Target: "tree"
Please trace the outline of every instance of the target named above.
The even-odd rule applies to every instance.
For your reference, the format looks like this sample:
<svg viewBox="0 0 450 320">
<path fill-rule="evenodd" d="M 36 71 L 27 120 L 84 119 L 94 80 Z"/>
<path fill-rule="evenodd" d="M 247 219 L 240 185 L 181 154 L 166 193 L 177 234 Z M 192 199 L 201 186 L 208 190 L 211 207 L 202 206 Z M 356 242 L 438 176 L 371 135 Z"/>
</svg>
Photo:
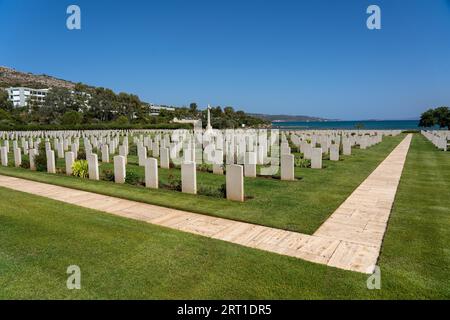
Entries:
<svg viewBox="0 0 450 320">
<path fill-rule="evenodd" d="M 65 112 L 61 119 L 61 124 L 66 125 L 78 125 L 82 123 L 83 117 L 81 113 L 77 112 L 72 110 L 73 111 L 69 111 Z"/>
<path fill-rule="evenodd" d="M 421 118 L 419 124 L 420 127 L 431 127 L 437 125 L 441 128 L 445 128 L 446 127 L 450 129 L 450 109 L 447 107 L 443 106 L 435 109 L 430 109 L 423 113 L 422 112 Z"/>
<path fill-rule="evenodd" d="M 10 120 L 12 119 L 11 114 L 2 108 L 1 110 L 0 108 L 0 120 Z"/>
<path fill-rule="evenodd" d="M 9 112 L 13 110 L 13 104 L 8 98 L 8 93 L 6 90 L 0 89 L 0 109 L 2 109 Z"/>
<path fill-rule="evenodd" d="M 124 125 L 129 124 L 129 120 L 128 119 L 125 115 L 122 115 L 118 117 L 115 121 L 116 124 L 120 125 Z"/>
<path fill-rule="evenodd" d="M 227 106 L 229 107 L 225 107 L 223 110 L 226 116 L 227 115 L 232 115 L 234 114 L 234 110 L 233 107 Z"/>
<path fill-rule="evenodd" d="M 423 113 L 422 112 L 421 118 L 419 124 L 420 127 L 431 127 L 435 125 L 434 110 L 432 109 L 430 109 Z"/>
<path fill-rule="evenodd" d="M 439 128 L 443 128 L 447 127 L 450 128 L 450 111 L 448 107 L 439 107 L 434 110 L 434 116 L 436 120 L 436 123 L 441 127 Z"/>
<path fill-rule="evenodd" d="M 197 103 L 193 102 L 194 103 L 190 103 L 189 108 L 191 113 L 193 113 L 193 114 L 197 112 L 198 108 Z"/>
<path fill-rule="evenodd" d="M 80 107 L 74 98 L 74 96 L 69 89 L 63 88 L 52 88 L 48 93 L 43 104 L 33 110 L 38 113 L 39 117 L 39 122 L 46 124 L 58 123 L 61 116 L 65 113 L 69 111 L 78 111 Z M 27 102 L 32 103 L 32 100 Z"/>
</svg>

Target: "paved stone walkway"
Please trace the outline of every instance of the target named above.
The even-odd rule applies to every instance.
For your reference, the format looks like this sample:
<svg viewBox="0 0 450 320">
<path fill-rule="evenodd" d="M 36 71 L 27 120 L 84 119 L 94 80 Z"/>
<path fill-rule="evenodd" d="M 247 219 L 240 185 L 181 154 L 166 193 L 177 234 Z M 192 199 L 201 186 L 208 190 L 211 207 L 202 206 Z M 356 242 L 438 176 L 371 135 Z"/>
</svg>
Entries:
<svg viewBox="0 0 450 320">
<path fill-rule="evenodd" d="M 377 261 L 387 223 L 412 136 L 408 135 L 376 169 L 349 197 L 312 236 L 294 232 L 182 211 L 63 187 L 0 175 L 0 186 L 72 204 L 154 224 L 254 248 L 294 257 L 347 270 L 370 273 Z"/>
</svg>

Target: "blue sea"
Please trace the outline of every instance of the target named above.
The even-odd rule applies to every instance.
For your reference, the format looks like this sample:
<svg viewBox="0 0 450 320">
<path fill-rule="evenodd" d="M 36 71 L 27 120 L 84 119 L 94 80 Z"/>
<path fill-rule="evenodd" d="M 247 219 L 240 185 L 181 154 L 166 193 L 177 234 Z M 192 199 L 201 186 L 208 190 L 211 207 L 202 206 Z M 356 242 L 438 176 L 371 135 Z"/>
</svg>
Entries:
<svg viewBox="0 0 450 320">
<path fill-rule="evenodd" d="M 332 121 L 288 122 L 272 122 L 272 126 L 273 128 L 297 130 L 322 129 L 341 129 L 348 130 L 357 129 L 357 126 L 360 125 L 362 130 L 377 130 L 375 129 L 383 130 L 381 129 L 389 130 L 393 129 L 406 130 L 418 130 L 422 129 L 418 126 L 419 122 L 418 120 L 385 120 L 381 121 L 375 120 L 370 120 L 364 121 Z"/>
</svg>

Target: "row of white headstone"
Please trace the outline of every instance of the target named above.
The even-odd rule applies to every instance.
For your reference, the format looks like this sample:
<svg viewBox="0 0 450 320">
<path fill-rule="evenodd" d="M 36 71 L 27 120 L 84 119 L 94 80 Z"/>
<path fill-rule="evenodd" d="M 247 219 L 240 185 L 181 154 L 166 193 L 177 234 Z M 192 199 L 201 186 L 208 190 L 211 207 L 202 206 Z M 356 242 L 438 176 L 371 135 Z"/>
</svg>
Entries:
<svg viewBox="0 0 450 320">
<path fill-rule="evenodd" d="M 266 163 L 269 157 L 268 148 L 272 150 L 271 160 L 276 157 L 275 165 L 279 165 L 281 180 L 294 180 L 294 157 L 289 146 L 289 139 L 307 159 L 311 159 L 311 168 L 322 168 L 322 155 L 329 152 L 331 161 L 338 161 L 341 143 L 344 155 L 350 155 L 352 146 L 358 144 L 364 149 L 381 141 L 383 135 L 395 135 L 395 132 L 372 132 L 360 135 L 349 132 L 316 133 L 295 131 L 281 133 L 281 148 L 273 144 L 273 140 L 279 140 L 278 132 L 268 138 L 266 130 L 254 136 L 254 131 L 240 131 L 239 135 L 228 132 L 229 136 L 211 135 L 204 138 L 196 153 L 196 144 L 191 140 L 195 138 L 186 131 L 179 132 L 171 137 L 165 132 L 159 132 L 152 136 L 145 136 L 141 133 L 137 137 L 125 132 L 108 134 L 103 131 L 79 132 L 73 135 L 40 132 L 35 135 L 23 134 L 19 132 L 9 133 L 0 133 L 1 138 L 6 139 L 0 153 L 2 165 L 7 166 L 9 147 L 9 138 L 14 138 L 13 145 L 15 165 L 20 167 L 22 150 L 18 145 L 18 138 L 21 141 L 24 153 L 29 155 L 31 170 L 35 170 L 34 158 L 37 153 L 41 138 L 45 138 L 45 145 L 48 173 L 56 173 L 55 154 L 51 147 L 50 139 L 54 138 L 54 145 L 58 158 L 65 158 L 66 170 L 67 175 L 72 175 L 72 167 L 80 147 L 80 139 L 83 139 L 89 170 L 89 179 L 99 180 L 98 154 L 92 152 L 93 148 L 100 149 L 102 162 L 109 162 L 110 156 L 115 154 L 118 147 L 119 154 L 114 159 L 115 183 L 125 183 L 127 158 L 129 151 L 129 136 L 137 146 L 139 165 L 145 167 L 145 183 L 148 188 L 158 188 L 158 168 L 156 156 L 160 158 L 160 168 L 169 168 L 171 159 L 174 163 L 177 154 L 183 151 L 181 162 L 182 191 L 188 193 L 197 193 L 196 172 L 196 158 L 212 161 L 214 174 L 223 174 L 224 154 L 228 154 L 226 169 L 227 198 L 231 200 L 243 201 L 244 197 L 243 177 L 256 177 L 257 165 Z M 154 158 L 147 158 L 147 148 L 151 150 Z M 119 143 L 122 136 L 122 144 Z"/>
<path fill-rule="evenodd" d="M 258 136 L 258 143 L 256 137 L 248 136 L 234 139 L 239 141 L 235 147 L 231 138 L 230 146 L 223 143 L 223 139 L 212 136 L 203 140 L 203 145 L 199 146 L 190 140 L 191 137 L 183 136 L 183 143 L 171 142 L 168 135 L 154 137 L 154 142 L 150 137 L 141 135 L 134 138 L 138 151 L 139 164 L 142 166 L 147 153 L 144 148 L 149 148 L 154 157 L 159 157 L 163 168 L 168 168 L 171 160 L 178 163 L 194 161 L 198 163 L 206 162 L 221 165 L 225 154 L 226 164 L 253 164 L 254 154 L 256 154 L 256 164 L 262 165 L 267 163 L 269 159 L 274 157 L 273 150 L 279 151 L 274 156 L 280 157 L 284 154 L 291 154 L 285 132 L 281 136 L 281 155 L 277 146 L 271 146 L 272 154 L 269 154 L 268 146 L 271 138 L 267 140 L 267 135 L 265 131 L 263 135 Z M 341 142 L 341 136 L 312 135 L 309 133 L 305 135 L 297 132 L 287 134 L 291 141 L 295 144 L 306 159 L 311 159 L 315 168 L 320 161 L 317 156 L 319 150 L 315 149 L 319 143 L 323 154 L 330 153 L 330 159 L 334 161 L 339 160 L 339 146 Z M 87 155 L 91 153 L 93 148 L 100 148 L 103 162 L 109 162 L 109 156 L 115 154 L 117 146 L 119 147 L 119 154 L 124 156 L 128 155 L 128 136 L 124 136 L 122 145 L 119 145 L 119 138 L 117 134 L 115 137 L 103 136 L 97 138 L 96 136 L 84 137 L 85 150 Z M 352 146 L 359 144 L 362 149 L 381 141 L 382 134 L 351 136 L 342 134 L 343 155 L 350 155 Z M 69 144 L 76 157 L 79 147 L 79 137 L 74 138 L 74 143 L 71 142 L 71 137 L 54 138 L 54 145 L 58 158 L 64 158 L 64 152 L 69 150 Z M 33 145 L 32 137 L 27 140 L 22 136 L 22 144 L 25 155 Z M 180 135 L 174 135 L 172 140 L 180 142 Z M 177 159 L 179 152 L 183 150 L 183 158 Z M 9 144 L 7 139 L 4 144 L 9 150 Z M 49 138 L 46 138 L 46 150 L 51 149 L 47 147 Z M 16 139 L 13 146 L 17 147 Z"/>
<path fill-rule="evenodd" d="M 147 149 L 149 145 L 154 157 L 159 157 L 161 168 L 169 168 L 171 160 L 175 163 L 178 159 L 178 164 L 192 162 L 202 162 L 203 159 L 213 164 L 213 174 L 223 174 L 223 157 L 225 150 L 220 150 L 220 144 L 216 146 L 207 142 L 204 150 L 200 149 L 200 156 L 195 150 L 196 144 L 170 145 L 170 138 L 165 135 L 159 148 L 154 148 L 160 144 L 157 135 L 153 144 L 151 138 L 142 135 L 134 140 L 137 146 L 139 165 L 143 167 L 147 154 Z M 316 169 L 322 167 L 322 154 L 330 153 L 330 160 L 338 162 L 341 140 L 341 136 L 312 135 L 307 132 L 310 142 L 296 132 L 292 132 L 289 139 L 297 146 L 304 158 L 311 160 L 311 167 Z M 226 164 L 243 164 L 245 169 L 245 176 L 250 177 L 256 176 L 256 165 L 268 163 L 267 146 L 263 142 L 261 146 L 244 145 L 239 152 L 243 154 L 243 157 L 227 150 L 232 156 L 226 157 Z M 100 148 L 102 162 L 109 162 L 109 156 L 115 154 L 116 146 L 119 146 L 119 155 L 124 156 L 126 164 L 129 150 L 128 136 L 123 137 L 122 145 L 119 145 L 119 136 L 112 137 L 106 136 L 99 139 L 92 135 L 90 139 L 84 137 L 84 143 L 87 159 L 92 153 L 93 147 Z M 277 148 L 272 147 L 271 161 L 275 149 L 275 156 L 280 158 L 276 165 L 281 164 L 282 180 L 292 180 L 293 164 L 294 160 L 285 133 L 281 134 L 281 156 Z M 362 150 L 381 141 L 383 134 L 375 134 L 374 136 L 366 135 L 357 136 L 349 135 L 342 135 L 342 147 L 344 155 L 350 155 L 352 146 L 359 144 Z M 58 158 L 63 158 L 70 145 L 76 160 L 79 147 L 79 138 L 75 136 L 75 141 L 71 144 L 71 137 L 67 138 L 54 138 L 54 146 L 57 151 Z M 39 138 L 35 143 L 31 138 L 27 141 L 22 136 L 22 142 L 24 154 L 28 154 L 28 147 L 40 144 Z M 14 152 L 16 156 L 16 165 L 20 165 L 20 152 Z M 184 157 L 180 160 L 175 157 L 182 149 Z M 46 151 L 52 150 L 47 137 L 46 142 Z M 18 142 L 14 139 L 13 144 L 14 151 L 17 149 Z M 9 149 L 9 141 L 5 140 L 6 153 Z M 254 150 L 258 147 L 258 152 L 245 150 Z M 37 154 L 37 148 L 34 148 L 34 153 Z M 247 143 L 251 139 L 243 139 Z M 320 143 L 320 149 L 315 146 Z M 208 149 L 213 152 L 206 153 Z M 205 157 L 201 158 L 205 151 Z"/>
<path fill-rule="evenodd" d="M 442 130 L 428 131 L 422 130 L 421 132 L 424 137 L 425 137 L 439 149 L 445 151 L 449 150 L 448 149 L 449 142 L 450 138 L 450 131 L 446 130 Z"/>
</svg>

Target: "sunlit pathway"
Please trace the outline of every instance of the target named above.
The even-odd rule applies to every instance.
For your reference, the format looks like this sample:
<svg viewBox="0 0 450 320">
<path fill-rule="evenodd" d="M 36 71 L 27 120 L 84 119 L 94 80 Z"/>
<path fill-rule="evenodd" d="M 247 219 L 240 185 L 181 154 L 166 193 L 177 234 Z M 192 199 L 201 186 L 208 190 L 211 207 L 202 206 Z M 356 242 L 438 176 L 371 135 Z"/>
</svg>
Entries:
<svg viewBox="0 0 450 320">
<path fill-rule="evenodd" d="M 363 271 L 376 263 L 382 243 L 387 224 L 403 169 L 412 138 L 410 133 L 352 194 L 346 200 L 319 228 L 313 236 L 341 241 L 327 264 L 333 266 L 344 269 Z"/>
<path fill-rule="evenodd" d="M 162 226 L 246 246 L 332 266 L 343 269 L 361 272 L 370 273 L 377 260 L 385 230 L 412 136 L 408 135 L 377 168 L 350 196 L 313 235 L 308 235 L 267 227 L 157 206 L 53 185 L 0 175 L 0 186 L 68 203 Z"/>
</svg>

